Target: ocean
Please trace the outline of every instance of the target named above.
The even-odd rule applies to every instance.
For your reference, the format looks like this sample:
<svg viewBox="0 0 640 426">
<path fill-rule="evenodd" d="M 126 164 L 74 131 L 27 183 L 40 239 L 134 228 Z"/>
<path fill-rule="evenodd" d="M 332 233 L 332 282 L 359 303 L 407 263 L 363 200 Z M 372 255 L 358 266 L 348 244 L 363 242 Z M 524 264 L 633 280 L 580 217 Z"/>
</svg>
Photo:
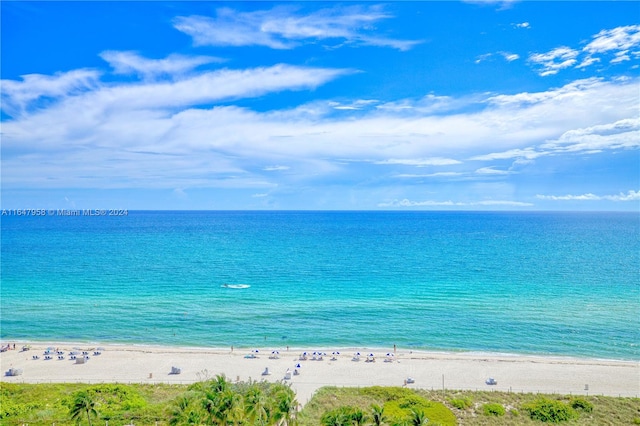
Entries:
<svg viewBox="0 0 640 426">
<path fill-rule="evenodd" d="M 114 216 L 75 211 L 74 217 L 51 211 L 43 216 L 1 216 L 1 257 L 0 340 L 16 340 L 137 344 L 208 347 L 298 347 L 312 350 L 353 347 L 413 349 L 640 360 L 640 216 L 636 213 L 490 212 L 130 211 Z"/>
</svg>

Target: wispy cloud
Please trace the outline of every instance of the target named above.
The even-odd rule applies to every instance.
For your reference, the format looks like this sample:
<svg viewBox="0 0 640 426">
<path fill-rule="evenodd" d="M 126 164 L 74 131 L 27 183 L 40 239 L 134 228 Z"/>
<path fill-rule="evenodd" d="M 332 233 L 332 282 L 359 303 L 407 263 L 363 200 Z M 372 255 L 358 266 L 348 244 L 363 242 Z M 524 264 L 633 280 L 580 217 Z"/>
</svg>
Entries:
<svg viewBox="0 0 640 426">
<path fill-rule="evenodd" d="M 117 105 L 119 112 L 134 109 L 147 109 L 152 110 L 190 106 L 228 99 L 259 96 L 271 92 L 290 90 L 310 89 L 353 71 L 341 69 L 302 67 L 280 64 L 273 66 L 239 70 L 225 69 L 211 71 L 189 76 L 175 81 L 157 81 L 116 84 L 99 83 L 95 72 L 79 71 L 49 78 L 44 76 L 25 76 L 23 83 L 3 79 L 3 110 L 13 116 L 14 105 L 19 105 L 23 111 L 31 103 L 37 106 L 38 99 L 46 97 L 67 97 L 58 104 L 48 105 L 49 114 L 59 111 L 64 114 L 71 113 L 70 109 L 78 109 L 86 111 L 104 110 Z M 60 121 L 68 121 L 61 116 Z M 5 109 L 5 101 L 9 108 Z"/>
<path fill-rule="evenodd" d="M 217 9 L 215 17 L 197 16 L 187 16 L 179 17 L 174 20 L 175 28 L 191 36 L 197 45 L 230 46 L 264 46 L 274 49 L 290 49 L 309 42 L 334 40 L 344 44 L 389 47 L 401 50 L 407 50 L 422 42 L 417 40 L 401 40 L 377 34 L 373 31 L 374 24 L 382 20 L 392 18 L 392 14 L 386 13 L 380 5 L 366 6 L 335 7 L 304 14 L 291 7 L 279 7 L 269 10 L 246 12 L 241 12 L 228 8 Z"/>
<path fill-rule="evenodd" d="M 451 200 L 446 200 L 442 201 L 432 200 L 416 201 L 404 198 L 406 199 L 395 200 L 379 203 L 377 207 L 449 207 L 464 207 L 487 206 L 518 207 L 530 207 L 535 205 L 533 203 L 505 200 L 486 200 L 467 202 L 455 202 Z"/>
<path fill-rule="evenodd" d="M 144 78 L 153 78 L 165 75 L 171 76 L 183 74 L 190 71 L 199 66 L 206 64 L 224 62 L 225 60 L 220 58 L 208 56 L 187 56 L 174 54 L 162 59 L 149 59 L 141 56 L 135 52 L 127 51 L 104 51 L 99 55 L 113 67 L 116 74 L 136 74 Z"/>
<path fill-rule="evenodd" d="M 555 48 L 545 53 L 534 53 L 529 56 L 529 62 L 536 66 L 541 76 L 553 75 L 564 69 L 572 67 L 581 69 L 603 61 L 603 55 L 614 55 L 609 61 L 611 65 L 631 60 L 632 49 L 640 49 L 640 25 L 629 25 L 603 30 L 593 36 L 591 41 L 579 51 L 575 49 L 565 46 Z"/>
<path fill-rule="evenodd" d="M 447 158 L 437 157 L 432 158 L 414 159 L 389 159 L 380 161 L 376 161 L 375 164 L 402 165 L 406 165 L 419 167 L 434 166 L 440 166 L 460 164 L 461 162 L 457 160 Z"/>
<path fill-rule="evenodd" d="M 578 51 L 565 46 L 562 46 L 554 49 L 546 53 L 534 53 L 529 56 L 529 61 L 534 64 L 540 67 L 539 72 L 540 76 L 545 76 L 557 74 L 561 70 L 575 65 L 577 61 L 576 59 L 579 53 Z"/>
<path fill-rule="evenodd" d="M 616 52 L 627 50 L 640 46 L 640 25 L 630 25 L 607 30 L 603 30 L 593 36 L 593 40 L 583 48 L 584 51 L 590 54 L 605 53 L 613 51 Z"/>
<path fill-rule="evenodd" d="M 372 181 L 418 180 L 500 182 L 519 172 L 503 162 L 533 161 L 544 156 L 638 149 L 637 95 L 638 79 L 590 79 L 575 81 L 561 87 L 540 92 L 446 97 L 432 94 L 415 99 L 398 99 L 383 103 L 365 100 L 319 100 L 286 109 L 264 111 L 219 104 L 229 99 L 245 98 L 285 90 L 309 90 L 345 75 L 351 70 L 280 65 L 269 67 L 197 72 L 169 81 L 101 82 L 97 74 L 78 91 L 73 86 L 53 101 L 40 106 L 35 96 L 42 91 L 40 80 L 15 82 L 21 89 L 4 93 L 10 105 L 17 103 L 10 96 L 24 99 L 22 93 L 32 93 L 33 107 L 3 123 L 3 184 L 25 187 L 52 188 L 64 187 L 99 188 L 125 187 L 186 189 L 194 187 L 248 188 L 253 194 L 278 191 L 326 180 L 353 186 Z M 356 115 L 332 108 L 339 105 L 360 107 Z M 477 202 L 496 203 L 505 199 L 498 196 Z M 437 173 L 412 173 L 410 169 L 433 171 Z"/>
<path fill-rule="evenodd" d="M 564 195 L 560 196 L 552 195 L 537 195 L 536 197 L 543 200 L 562 201 L 599 201 L 604 200 L 617 202 L 640 201 L 640 191 L 629 190 L 627 193 L 621 193 L 614 195 L 596 195 L 592 193 L 588 193 L 579 195 Z"/>
<path fill-rule="evenodd" d="M 43 98 L 49 98 L 56 99 L 68 96 L 77 95 L 95 89 L 99 84 L 100 73 L 98 71 L 86 69 L 80 69 L 67 72 L 63 72 L 50 76 L 38 74 L 31 74 L 22 76 L 22 81 L 8 80 L 2 80 L 2 110 L 6 113 L 13 116 L 25 112 L 29 104 L 38 99 Z"/>
<path fill-rule="evenodd" d="M 519 59 L 520 57 L 518 54 L 504 51 L 500 51 L 496 53 L 489 53 L 483 54 L 478 56 L 474 62 L 477 64 L 490 60 L 497 56 L 501 57 L 508 62 L 512 62 Z"/>
</svg>

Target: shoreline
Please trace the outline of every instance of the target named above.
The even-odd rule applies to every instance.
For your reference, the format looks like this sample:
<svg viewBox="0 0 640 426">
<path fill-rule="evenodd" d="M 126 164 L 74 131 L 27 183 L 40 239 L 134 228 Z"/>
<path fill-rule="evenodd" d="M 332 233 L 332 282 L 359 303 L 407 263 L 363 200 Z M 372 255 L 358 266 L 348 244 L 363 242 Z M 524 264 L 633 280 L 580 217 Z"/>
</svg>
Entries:
<svg viewBox="0 0 640 426">
<path fill-rule="evenodd" d="M 586 355 L 564 354 L 551 354 L 520 352 L 510 352 L 457 349 L 437 349 L 406 347 L 397 347 L 398 351 L 415 354 L 471 357 L 475 358 L 488 357 L 495 357 L 508 359 L 515 358 L 553 360 L 575 362 L 579 363 L 583 361 L 590 363 L 596 362 L 615 363 L 640 363 L 640 353 L 638 359 L 626 358 L 610 358 Z M 117 348 L 148 348 L 160 350 L 196 351 L 230 352 L 231 346 L 198 346 L 180 344 L 156 343 L 140 343 L 104 341 L 84 341 L 38 340 L 8 339 L 4 338 L 0 340 L 0 347 L 9 344 L 16 344 L 16 347 L 28 344 L 42 346 L 68 346 L 103 347 L 107 346 Z M 385 346 L 337 346 L 311 345 L 305 346 L 265 345 L 255 346 L 232 346 L 235 351 L 249 351 L 253 349 L 276 349 L 281 350 L 289 347 L 289 351 L 314 351 L 318 350 L 329 351 L 364 351 L 385 352 L 392 351 L 395 345 Z"/>
<path fill-rule="evenodd" d="M 22 383 L 67 382 L 96 383 L 114 382 L 123 383 L 161 383 L 188 384 L 223 373 L 230 381 L 264 380 L 289 382 L 296 392 L 298 401 L 305 405 L 318 389 L 324 386 L 353 387 L 380 386 L 406 386 L 411 388 L 436 389 L 461 390 L 491 390 L 523 393 L 588 394 L 635 397 L 640 396 L 640 361 L 630 361 L 465 352 L 443 352 L 396 349 L 395 357 L 385 356 L 394 352 L 393 348 L 293 348 L 271 347 L 259 348 L 255 358 L 246 358 L 255 349 L 243 348 L 221 348 L 179 347 L 156 345 L 110 344 L 61 342 L 31 342 L 15 340 L 16 349 L 0 353 L 1 381 Z M 89 352 L 89 360 L 83 364 L 77 364 L 67 355 L 75 348 Z M 43 352 L 47 347 L 58 348 L 65 353 L 63 359 L 43 359 Z M 22 369 L 22 375 L 6 376 L 9 368 Z M 313 351 L 326 353 L 321 360 L 313 360 Z M 484 382 L 491 377 L 497 381 L 497 385 L 488 385 Z M 181 374 L 170 374 L 172 367 L 181 368 Z M 354 352 L 361 352 L 360 361 L 353 361 Z M 374 353 L 375 362 L 367 362 L 368 353 Z M 31 345 L 31 350 L 21 351 L 22 345 Z M 307 360 L 300 360 L 300 354 L 308 352 Z M 292 373 L 291 379 L 284 379 L 287 369 Z M 103 348 L 100 355 L 93 355 L 98 347 Z M 272 351 L 279 351 L 278 358 L 272 357 Z M 404 384 L 411 377 L 416 383 Z M 333 351 L 341 352 L 333 360 Z M 262 375 L 267 368 L 270 375 Z M 292 375 L 296 368 L 300 375 Z"/>
</svg>

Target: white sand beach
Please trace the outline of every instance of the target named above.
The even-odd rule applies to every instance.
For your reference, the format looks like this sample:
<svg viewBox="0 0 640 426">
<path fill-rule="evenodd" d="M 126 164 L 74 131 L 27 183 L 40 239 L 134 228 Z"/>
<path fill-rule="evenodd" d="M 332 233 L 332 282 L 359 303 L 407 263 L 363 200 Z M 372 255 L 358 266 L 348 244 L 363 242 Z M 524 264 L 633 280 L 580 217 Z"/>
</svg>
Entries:
<svg viewBox="0 0 640 426">
<path fill-rule="evenodd" d="M 616 396 L 640 396 L 640 362 L 467 353 L 448 353 L 413 351 L 398 349 L 392 362 L 386 361 L 386 353 L 393 353 L 393 349 L 339 349 L 340 353 L 332 360 L 335 348 L 316 349 L 259 348 L 255 359 L 244 357 L 252 353 L 252 349 L 216 349 L 146 346 L 100 345 L 100 355 L 94 355 L 98 345 L 63 343 L 32 343 L 29 351 L 20 351 L 25 342 L 16 343 L 16 349 L 0 353 L 1 381 L 34 383 L 55 382 L 190 383 L 222 373 L 233 381 L 261 380 L 276 381 L 284 380 L 288 368 L 292 375 L 288 381 L 296 392 L 300 403 L 308 402 L 316 390 L 324 386 L 359 387 L 376 385 L 403 386 L 409 377 L 416 381 L 405 385 L 413 388 L 436 389 L 448 389 L 512 391 L 517 392 L 575 394 L 592 394 Z M 69 351 L 89 352 L 89 360 L 83 365 L 69 359 Z M 46 361 L 43 354 L 47 347 L 56 348 L 64 353 L 64 359 L 59 359 L 55 353 Z M 16 376 L 5 375 L 10 368 L 21 369 L 23 374 Z M 313 360 L 313 351 L 327 352 L 322 360 Z M 484 382 L 491 377 L 497 381 L 497 385 L 488 385 Z M 368 353 L 375 354 L 375 362 L 367 362 Z M 352 359 L 355 352 L 361 352 L 360 362 Z M 180 368 L 181 374 L 170 374 L 172 367 Z M 307 360 L 299 360 L 300 356 L 305 350 L 308 354 Z M 280 351 L 277 359 L 271 355 L 274 350 Z M 293 375 L 297 363 L 299 375 Z M 267 367 L 270 375 L 262 375 Z"/>
</svg>

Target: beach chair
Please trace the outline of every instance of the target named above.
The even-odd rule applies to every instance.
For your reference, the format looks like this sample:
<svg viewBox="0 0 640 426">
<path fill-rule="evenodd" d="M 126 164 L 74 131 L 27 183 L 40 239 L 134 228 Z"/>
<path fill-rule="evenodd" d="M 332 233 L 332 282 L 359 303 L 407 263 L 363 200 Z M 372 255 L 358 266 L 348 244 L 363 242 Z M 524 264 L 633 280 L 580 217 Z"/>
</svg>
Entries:
<svg viewBox="0 0 640 426">
<path fill-rule="evenodd" d="M 285 373 L 284 380 L 290 380 L 291 378 L 291 373 L 290 369 L 286 369 L 288 370 Z"/>
<path fill-rule="evenodd" d="M 6 372 L 6 376 L 17 376 L 22 374 L 23 372 L 23 370 L 21 369 L 11 368 Z"/>
<path fill-rule="evenodd" d="M 269 371 L 268 367 L 266 367 L 264 371 L 262 373 L 263 376 L 266 376 L 272 374 Z"/>
<path fill-rule="evenodd" d="M 415 383 L 415 380 L 413 378 L 409 377 L 410 378 L 407 378 L 406 382 L 407 384 L 411 384 Z"/>
<path fill-rule="evenodd" d="M 181 374 L 181 368 L 173 366 L 172 365 L 170 374 L 174 375 Z"/>
</svg>

